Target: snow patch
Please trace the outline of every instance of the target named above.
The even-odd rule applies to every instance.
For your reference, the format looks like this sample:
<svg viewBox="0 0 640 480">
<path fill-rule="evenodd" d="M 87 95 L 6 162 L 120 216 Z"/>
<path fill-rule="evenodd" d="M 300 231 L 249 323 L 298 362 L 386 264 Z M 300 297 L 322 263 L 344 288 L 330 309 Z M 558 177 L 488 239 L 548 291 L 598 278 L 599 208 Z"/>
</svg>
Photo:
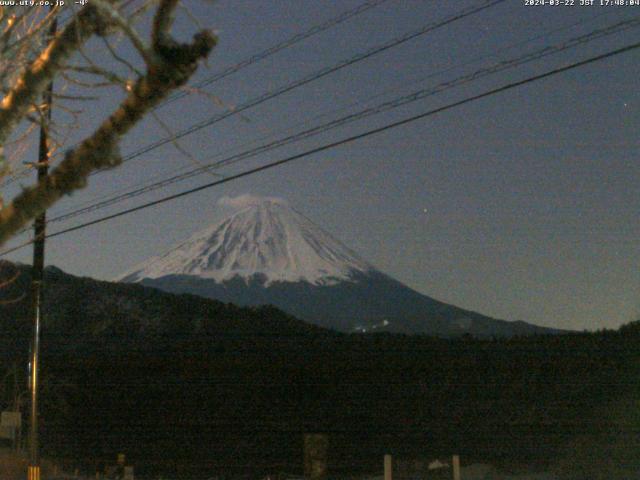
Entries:
<svg viewBox="0 0 640 480">
<path fill-rule="evenodd" d="M 315 285 L 329 285 L 352 279 L 354 273 L 367 272 L 374 268 L 303 215 L 288 206 L 284 200 L 275 198 L 263 198 L 250 195 L 243 195 L 233 199 L 226 197 L 220 200 L 227 206 L 245 207 L 221 222 L 194 235 L 165 254 L 152 258 L 120 278 L 125 281 L 136 282 L 145 278 L 154 279 L 170 275 L 190 275 L 222 282 L 238 276 L 247 279 L 259 274 L 263 276 L 266 285 L 275 282 L 292 282 L 305 281 Z"/>
</svg>

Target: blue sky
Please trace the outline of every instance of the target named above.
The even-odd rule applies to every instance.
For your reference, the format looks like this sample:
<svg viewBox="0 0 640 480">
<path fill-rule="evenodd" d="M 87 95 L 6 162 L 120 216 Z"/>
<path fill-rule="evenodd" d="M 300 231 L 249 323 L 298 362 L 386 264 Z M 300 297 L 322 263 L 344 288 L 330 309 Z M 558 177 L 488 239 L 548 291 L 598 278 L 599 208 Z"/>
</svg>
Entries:
<svg viewBox="0 0 640 480">
<path fill-rule="evenodd" d="M 640 52 L 634 51 L 497 95 L 243 179 L 51 240 L 47 245 L 47 262 L 74 274 L 109 279 L 229 213 L 217 205 L 218 198 L 248 193 L 281 197 L 383 271 L 434 298 L 500 318 L 574 329 L 611 328 L 640 317 L 640 229 L 639 94 Z M 640 16 L 640 7 L 527 7 L 521 0 L 508 1 L 342 70 L 182 139 L 179 144 L 199 163 L 258 144 L 420 88 L 429 87 L 547 45 L 554 45 L 618 21 Z M 193 94 L 157 111 L 165 124 L 176 131 L 417 28 L 482 2 L 476 1 L 390 1 L 205 88 L 216 100 Z M 193 17 L 218 32 L 221 41 L 194 81 L 202 80 L 247 57 L 362 3 L 358 1 L 302 0 L 185 2 Z M 506 71 L 220 170 L 227 175 L 450 103 L 468 96 L 637 41 L 637 27 L 512 70 Z M 170 143 L 109 172 L 93 176 L 88 187 L 52 209 L 50 216 L 195 166 Z M 50 228 L 56 230 L 211 181 L 207 174 Z M 123 141 L 122 151 L 126 154 L 167 134 L 150 118 Z M 77 138 L 85 134 L 118 99 L 114 91 L 87 111 Z M 184 14 L 176 29 L 185 39 L 195 28 Z M 29 261 L 29 249 L 11 255 L 14 260 Z M 86 48 L 98 57 L 104 53 L 99 42 Z M 136 58 L 125 45 L 121 53 Z"/>
</svg>

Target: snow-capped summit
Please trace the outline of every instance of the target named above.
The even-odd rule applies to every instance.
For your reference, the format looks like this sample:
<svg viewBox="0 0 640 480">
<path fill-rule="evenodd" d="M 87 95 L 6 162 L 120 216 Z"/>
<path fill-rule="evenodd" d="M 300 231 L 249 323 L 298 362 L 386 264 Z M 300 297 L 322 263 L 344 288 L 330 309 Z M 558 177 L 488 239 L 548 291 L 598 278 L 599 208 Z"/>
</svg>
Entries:
<svg viewBox="0 0 640 480">
<path fill-rule="evenodd" d="M 418 292 L 374 268 L 283 200 L 244 195 L 234 198 L 224 198 L 218 205 L 233 208 L 236 212 L 219 223 L 194 235 L 165 254 L 152 258 L 122 277 L 121 281 L 138 283 L 174 293 L 188 293 L 246 306 L 271 304 L 298 318 L 320 326 L 347 332 L 387 331 L 451 336 L 468 333 L 483 336 L 543 333 L 550 330 L 521 322 L 509 322 L 495 319 L 439 301 Z"/>
<path fill-rule="evenodd" d="M 252 197 L 251 201 L 243 201 L 244 208 L 217 224 L 197 233 L 187 240 L 162 255 L 152 258 L 122 277 L 122 281 L 135 282 L 144 278 L 155 279 L 169 275 L 190 275 L 222 282 L 237 277 L 248 279 L 260 275 L 266 285 L 276 282 L 295 282 L 304 281 L 314 285 L 329 285 L 352 278 L 354 274 L 368 272 L 372 267 L 333 237 L 280 199 Z"/>
</svg>

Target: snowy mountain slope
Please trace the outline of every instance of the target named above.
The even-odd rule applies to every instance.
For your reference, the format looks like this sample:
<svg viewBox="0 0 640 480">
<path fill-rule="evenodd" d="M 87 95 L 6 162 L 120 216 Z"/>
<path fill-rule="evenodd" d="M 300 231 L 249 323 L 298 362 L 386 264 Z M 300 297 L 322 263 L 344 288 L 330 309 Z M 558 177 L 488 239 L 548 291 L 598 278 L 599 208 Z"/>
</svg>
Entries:
<svg viewBox="0 0 640 480">
<path fill-rule="evenodd" d="M 190 275 L 222 282 L 238 276 L 247 279 L 259 274 L 263 277 L 266 285 L 276 282 L 292 282 L 303 281 L 316 285 L 328 285 L 349 279 L 354 272 L 364 273 L 372 269 L 367 263 L 304 216 L 281 201 L 270 199 L 263 202 L 248 206 L 220 223 L 197 233 L 183 243 L 161 256 L 153 258 L 123 276 L 121 281 L 136 282 L 145 278 L 155 279 L 170 275 Z"/>
<path fill-rule="evenodd" d="M 349 332 L 387 331 L 452 336 L 468 333 L 481 336 L 508 336 L 555 331 L 521 322 L 506 322 L 441 302 L 420 293 L 377 270 L 303 215 L 292 209 L 283 201 L 275 199 L 253 199 L 239 211 L 216 225 L 198 233 L 163 255 L 153 258 L 121 277 L 121 281 L 138 283 L 174 293 L 188 293 L 245 306 L 271 304 L 296 317 L 326 328 Z"/>
</svg>

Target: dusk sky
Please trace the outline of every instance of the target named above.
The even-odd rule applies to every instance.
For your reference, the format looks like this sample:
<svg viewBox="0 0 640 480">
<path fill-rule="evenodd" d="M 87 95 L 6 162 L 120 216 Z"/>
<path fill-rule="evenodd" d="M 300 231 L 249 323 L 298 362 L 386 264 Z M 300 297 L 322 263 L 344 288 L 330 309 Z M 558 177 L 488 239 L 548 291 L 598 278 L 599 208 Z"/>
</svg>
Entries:
<svg viewBox="0 0 640 480">
<path fill-rule="evenodd" d="M 635 50 L 498 94 L 251 176 L 55 238 L 47 242 L 47 262 L 73 274 L 109 280 L 230 213 L 218 200 L 244 194 L 281 197 L 384 272 L 433 298 L 494 317 L 568 329 L 614 328 L 640 317 L 640 129 L 640 51 Z M 115 170 L 92 176 L 87 189 L 60 202 L 48 215 L 53 217 L 288 135 L 421 89 L 429 88 L 541 48 L 556 45 L 625 20 L 640 19 L 640 6 L 579 6 L 527 6 L 525 0 L 507 0 L 324 77 L 180 139 L 178 144 L 192 155 L 191 160 L 170 143 L 138 157 Z M 203 88 L 212 95 L 191 94 L 159 109 L 156 114 L 175 133 L 266 93 L 434 22 L 439 21 L 484 1 L 388 1 Z M 358 6 L 364 0 L 223 0 L 211 2 L 190 1 L 177 29 L 184 38 L 195 30 L 191 18 L 218 32 L 220 43 L 192 83 L 197 83 L 261 51 Z M 230 175 L 411 116 L 639 41 L 640 24 L 628 29 L 434 95 L 215 171 L 219 175 Z M 218 179 L 205 174 L 67 221 L 49 224 L 50 233 Z M 124 156 L 168 134 L 151 116 L 122 142 Z M 121 96 L 115 89 L 90 108 L 70 144 L 88 133 Z M 29 263 L 32 254 L 29 246 L 7 258 Z M 86 48 L 97 58 L 105 51 L 97 41 Z M 121 53 L 135 60 L 135 54 L 125 45 Z M 22 235 L 5 246 L 10 247 L 28 239 Z"/>
</svg>

